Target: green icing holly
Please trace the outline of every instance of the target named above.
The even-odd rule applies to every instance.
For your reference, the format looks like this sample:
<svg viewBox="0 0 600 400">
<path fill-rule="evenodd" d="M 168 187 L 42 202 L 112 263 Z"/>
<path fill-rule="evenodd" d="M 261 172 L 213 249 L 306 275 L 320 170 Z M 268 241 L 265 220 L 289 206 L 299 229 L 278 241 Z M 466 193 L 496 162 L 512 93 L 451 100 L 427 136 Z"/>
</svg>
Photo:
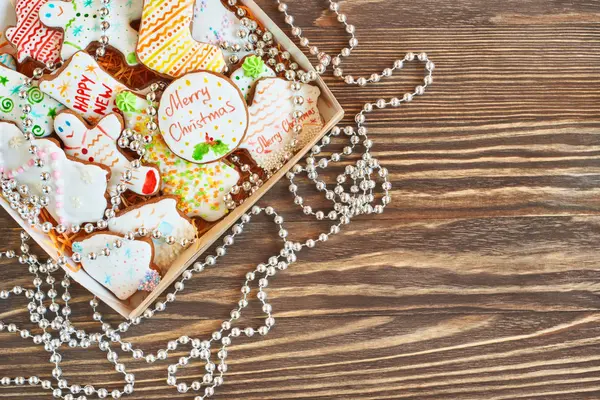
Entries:
<svg viewBox="0 0 600 400">
<path fill-rule="evenodd" d="M 255 79 L 258 78 L 263 71 L 265 63 L 260 57 L 256 56 L 248 56 L 245 60 L 242 66 L 245 76 Z"/>
<path fill-rule="evenodd" d="M 126 112 L 133 112 L 138 111 L 136 107 L 137 99 L 136 95 L 132 93 L 127 91 L 123 91 L 118 94 L 116 98 L 116 104 L 119 110 Z"/>
<path fill-rule="evenodd" d="M 210 151 L 218 155 L 222 155 L 226 154 L 229 150 L 228 145 L 220 140 L 213 140 L 215 141 L 201 143 L 196 145 L 192 157 L 197 161 L 201 161 L 204 157 Z"/>
</svg>

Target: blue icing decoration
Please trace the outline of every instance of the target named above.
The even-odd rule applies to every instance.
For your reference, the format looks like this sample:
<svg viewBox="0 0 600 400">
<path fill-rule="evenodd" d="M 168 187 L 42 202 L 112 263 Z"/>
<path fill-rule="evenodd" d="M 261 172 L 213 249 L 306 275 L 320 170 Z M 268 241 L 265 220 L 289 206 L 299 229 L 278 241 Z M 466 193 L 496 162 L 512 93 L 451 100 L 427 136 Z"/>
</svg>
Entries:
<svg viewBox="0 0 600 400">
<path fill-rule="evenodd" d="M 83 248 L 80 242 L 75 242 L 72 246 L 72 250 L 76 252 L 82 252 L 83 250 Z"/>
</svg>

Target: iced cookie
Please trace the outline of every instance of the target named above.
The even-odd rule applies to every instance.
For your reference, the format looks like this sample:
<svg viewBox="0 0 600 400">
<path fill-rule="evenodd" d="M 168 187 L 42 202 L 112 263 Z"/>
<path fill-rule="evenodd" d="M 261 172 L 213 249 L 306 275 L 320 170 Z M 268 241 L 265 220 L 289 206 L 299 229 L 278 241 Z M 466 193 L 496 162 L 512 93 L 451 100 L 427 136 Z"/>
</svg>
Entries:
<svg viewBox="0 0 600 400">
<path fill-rule="evenodd" d="M 116 97 L 119 92 L 130 89 L 118 81 L 100 67 L 93 57 L 84 52 L 77 52 L 56 74 L 43 77 L 39 84 L 42 91 L 63 104 L 73 111 L 79 114 L 90 123 L 95 123 L 112 112 L 120 112 L 116 105 Z"/>
<path fill-rule="evenodd" d="M 88 125 L 77 115 L 70 111 L 64 111 L 55 118 L 55 132 L 63 141 L 65 153 L 82 161 L 95 162 L 109 167 L 111 171 L 111 179 L 109 183 L 109 191 L 111 195 L 117 194 L 116 187 L 121 181 L 121 176 L 130 166 L 130 159 L 121 152 L 117 142 L 123 129 L 123 121 L 119 115 L 112 113 L 102 119 L 93 127 Z M 160 188 L 160 175 L 156 168 L 148 166 L 142 166 L 136 170 L 132 170 L 133 174 L 132 180 L 127 184 L 127 188 L 135 193 L 147 196 L 155 194 Z"/>
<path fill-rule="evenodd" d="M 230 78 L 235 85 L 240 89 L 246 99 L 248 99 L 248 95 L 251 93 L 255 83 L 262 78 L 272 77 L 276 76 L 275 72 L 268 66 L 265 63 L 259 56 L 248 56 L 243 61 L 242 65 L 231 74 Z"/>
<path fill-rule="evenodd" d="M 108 227 L 110 231 L 122 234 L 135 231 L 140 228 L 145 228 L 151 233 L 158 230 L 163 237 L 158 239 L 152 239 L 155 249 L 155 253 L 153 261 L 161 270 L 164 274 L 170 267 L 173 262 L 185 249 L 179 242 L 170 245 L 165 242 L 166 237 L 171 236 L 179 240 L 184 238 L 190 240 L 194 239 L 196 235 L 196 229 L 192 222 L 177 209 L 177 199 L 173 197 L 162 197 L 153 201 L 125 210 L 109 221 Z"/>
<path fill-rule="evenodd" d="M 176 155 L 189 161 L 201 164 L 213 162 L 226 156 L 238 147 L 245 135 L 248 124 L 248 113 L 246 103 L 237 87 L 227 78 L 210 72 L 198 72 L 186 75 L 171 83 L 164 91 L 158 108 L 159 122 L 159 127 L 165 141 L 169 147 Z"/>
<path fill-rule="evenodd" d="M 192 29 L 192 35 L 194 39 L 200 42 L 209 43 L 219 47 L 224 40 L 231 45 L 238 44 L 242 51 L 235 53 L 230 50 L 222 50 L 226 60 L 230 64 L 229 58 L 234 54 L 241 58 L 250 53 L 247 51 L 243 50 L 248 42 L 247 34 L 243 39 L 238 36 L 238 31 L 243 30 L 248 34 L 248 29 L 242 26 L 239 20 L 234 13 L 226 8 L 221 1 L 207 0 L 197 0 L 194 9 L 194 15 Z"/>
<path fill-rule="evenodd" d="M 140 61 L 149 68 L 161 74 L 177 78 L 189 72 L 204 70 L 220 72 L 225 68 L 226 64 L 220 48 L 211 44 L 199 42 L 192 37 L 191 28 L 195 0 L 144 0 L 144 4 L 137 49 L 137 55 Z"/>
<path fill-rule="evenodd" d="M 317 104 L 320 93 L 319 88 L 304 83 L 299 91 L 294 91 L 290 88 L 291 83 L 281 78 L 267 78 L 257 82 L 251 106 L 249 107 L 250 121 L 247 135 L 240 147 L 248 150 L 252 158 L 265 170 L 270 170 L 276 167 L 282 159 L 285 148 L 295 136 L 292 130 L 294 120 L 292 116 L 295 109 L 303 113 L 300 119 L 304 127 L 298 138 L 298 147 L 302 147 L 319 134 L 323 127 L 323 121 L 319 113 Z M 303 104 L 296 106 L 293 101 L 293 96 L 302 96 L 304 100 Z"/>
<path fill-rule="evenodd" d="M 39 196 L 43 195 L 43 183 L 39 176 L 45 172 L 51 176 L 48 182 L 50 203 L 46 208 L 52 217 L 58 222 L 66 226 L 90 222 L 94 223 L 103 218 L 107 203 L 105 195 L 110 171 L 100 166 L 69 159 L 57 143 L 50 139 L 39 139 L 35 143 L 38 148 L 37 156 L 45 162 L 42 168 L 34 166 L 32 156 L 29 152 L 30 144 L 24 138 L 18 127 L 10 123 L 0 123 L 0 173 L 9 178 L 13 178 L 20 184 L 27 184 L 32 194 Z"/>
<path fill-rule="evenodd" d="M 6 31 L 7 39 L 16 47 L 18 60 L 19 62 L 23 62 L 29 58 L 45 64 L 48 62 L 58 62 L 60 59 L 60 51 L 63 40 L 63 32 L 57 29 L 49 28 L 40 22 L 39 9 L 50 0 L 17 0 L 16 5 L 16 26 L 9 27 Z"/>
<path fill-rule="evenodd" d="M 13 4 L 12 0 L 0 0 L 0 51 L 4 52 L 7 51 L 10 45 L 7 39 L 6 40 L 5 32 L 8 27 L 14 25 L 16 22 L 16 17 L 15 8 Z"/>
<path fill-rule="evenodd" d="M 221 161 L 204 165 L 191 163 L 175 155 L 165 143 L 161 136 L 157 135 L 147 149 L 145 160 L 158 166 L 161 173 L 162 181 L 161 188 L 163 193 L 178 197 L 178 208 L 189 217 L 199 217 L 207 221 L 215 221 L 229 213 L 224 201 L 224 197 L 239 180 L 240 176 L 236 169 Z"/>
<path fill-rule="evenodd" d="M 19 98 L 19 93 L 26 77 L 26 76 L 0 64 L 0 121 L 15 122 L 22 130 L 23 124 L 21 106 L 25 101 Z M 34 124 L 30 131 L 37 137 L 41 137 L 46 136 L 52 133 L 54 118 L 58 112 L 65 108 L 60 103 L 41 92 L 38 87 L 33 86 L 28 89 L 28 96 L 26 102 L 31 106 L 31 115 Z"/>
<path fill-rule="evenodd" d="M 130 23 L 140 19 L 142 11 L 141 0 L 111 0 L 108 7 L 110 11 L 107 17 L 100 15 L 100 9 L 104 7 L 103 0 L 86 0 L 56 1 L 52 0 L 43 5 L 39 11 L 39 17 L 42 23 L 51 28 L 61 28 L 64 32 L 64 41 L 61 51 L 61 57 L 66 60 L 81 50 L 85 50 L 90 44 L 100 41 L 102 34 L 101 25 L 104 20 L 110 22 L 110 27 L 105 34 L 110 38 L 109 45 L 117 50 L 122 54 L 129 65 L 138 65 L 135 51 L 138 39 L 138 32 L 131 27 Z"/>
<path fill-rule="evenodd" d="M 160 281 L 160 274 L 153 268 L 152 261 L 154 250 L 151 240 L 127 240 L 118 235 L 110 233 L 97 233 L 89 236 L 84 239 L 73 244 L 72 250 L 81 254 L 81 264 L 86 273 L 113 293 L 121 300 L 126 300 L 138 291 L 153 291 Z M 96 253 L 97 257 L 93 260 L 88 257 L 89 252 Z M 101 256 L 102 249 L 109 252 L 108 256 Z"/>
<path fill-rule="evenodd" d="M 5 53 L 4 54 L 0 54 L 0 64 L 4 65 L 5 66 L 14 71 L 16 71 L 17 67 L 17 64 L 15 59 L 12 55 Z"/>
</svg>

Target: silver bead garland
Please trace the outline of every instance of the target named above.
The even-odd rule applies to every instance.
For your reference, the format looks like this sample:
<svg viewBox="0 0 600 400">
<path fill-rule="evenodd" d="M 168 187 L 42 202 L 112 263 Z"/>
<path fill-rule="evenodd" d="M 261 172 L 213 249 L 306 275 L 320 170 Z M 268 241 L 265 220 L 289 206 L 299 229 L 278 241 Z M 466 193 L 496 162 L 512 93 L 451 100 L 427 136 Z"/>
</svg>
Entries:
<svg viewBox="0 0 600 400">
<path fill-rule="evenodd" d="M 0 322 L 0 330 L 31 340 L 51 354 L 50 361 L 54 366 L 51 380 L 34 376 L 28 377 L 0 378 L 0 385 L 35 386 L 51 391 L 54 398 L 85 400 L 93 397 L 118 399 L 134 392 L 135 377 L 120 360 L 119 351 L 130 353 L 134 359 L 153 363 L 167 359 L 171 353 L 184 345 L 190 353 L 168 366 L 166 382 L 180 393 L 194 392 L 194 400 L 203 400 L 213 395 L 216 388 L 222 385 L 227 368 L 228 348 L 236 338 L 267 335 L 275 323 L 272 307 L 268 302 L 267 290 L 270 279 L 297 261 L 297 252 L 310 248 L 336 234 L 356 216 L 363 214 L 382 213 L 389 202 L 391 186 L 387 171 L 371 153 L 374 144 L 365 126 L 367 115 L 375 109 L 398 107 L 423 93 L 431 83 L 434 66 L 425 53 L 416 54 L 410 53 L 379 74 L 356 78 L 345 74 L 341 68 L 342 59 L 349 56 L 358 43 L 354 26 L 349 24 L 338 3 L 329 0 L 329 7 L 350 36 L 349 45 L 333 58 L 310 43 L 297 26 L 285 3 L 276 0 L 294 37 L 319 61 L 314 70 L 301 71 L 291 59 L 288 66 L 277 62 L 278 49 L 274 46 L 272 34 L 260 31 L 255 21 L 246 18 L 243 8 L 236 8 L 236 15 L 241 18 L 243 28 L 237 36 L 249 39 L 245 45 L 222 43 L 222 47 L 235 53 L 244 50 L 268 57 L 268 63 L 284 74 L 294 87 L 313 81 L 331 65 L 335 76 L 349 84 L 363 86 L 390 76 L 406 62 L 417 60 L 425 64 L 425 82 L 400 98 L 382 99 L 366 104 L 355 117 L 356 127 L 335 127 L 312 148 L 303 165 L 298 164 L 287 174 L 294 203 L 307 215 L 332 222 L 331 229 L 303 242 L 291 241 L 283 219 L 272 207 L 253 206 L 231 229 L 213 255 L 209 255 L 184 272 L 172 290 L 139 317 L 122 322 L 116 327 L 105 321 L 97 308 L 100 302 L 94 297 L 90 302 L 93 320 L 100 324 L 101 331 L 92 333 L 77 329 L 70 320 L 69 294 L 70 280 L 67 272 L 60 283 L 52 276 L 68 262 L 65 256 L 42 263 L 29 250 L 27 233 L 22 232 L 19 251 L 8 250 L 0 253 L 0 257 L 14 259 L 26 266 L 33 277 L 33 288 L 16 286 L 9 290 L 0 290 L 0 299 L 24 295 L 28 300 L 27 308 L 32 322 L 42 329 L 42 334 L 35 334 L 12 323 Z M 186 282 L 206 269 L 216 265 L 254 217 L 262 214 L 273 219 L 283 244 L 281 250 L 258 265 L 246 275 L 237 305 L 222 323 L 221 328 L 205 339 L 183 336 L 168 342 L 165 347 L 154 353 L 144 351 L 123 338 L 129 328 L 165 310 L 185 288 Z M 60 366 L 63 360 L 59 350 L 64 346 L 85 349 L 95 345 L 106 354 L 107 359 L 123 377 L 124 383 L 122 389 L 109 390 L 88 384 L 72 384 L 67 381 Z M 49 197 L 34 198 L 28 195 L 28 189 L 14 180 L 3 177 L 1 183 L 3 195 L 26 222 L 46 233 L 54 230 L 58 233 L 85 231 L 90 233 L 97 229 L 104 229 L 120 205 L 120 196 L 131 177 L 130 171 L 123 174 L 119 193 L 111 198 L 111 207 L 106 210 L 104 219 L 95 224 L 67 227 L 39 221 L 40 210 L 49 202 Z M 161 85 L 156 84 L 148 95 L 148 135 L 143 137 L 139 133 L 125 130 L 118 144 L 137 152 L 140 158 L 131 162 L 131 169 L 139 169 L 146 145 L 157 130 L 155 100 Z M 295 179 L 304 173 L 333 205 L 333 210 L 313 210 L 299 194 Z M 319 176 L 319 171 L 353 154 L 359 144 L 364 149 L 360 158 L 347 166 L 331 190 Z M 239 327 L 237 322 L 248 305 L 254 289 L 265 318 L 259 326 Z M 195 359 L 203 360 L 205 370 L 200 379 L 187 383 L 178 379 L 177 373 Z M 110 0 L 102 0 L 102 37 L 95 58 L 103 57 L 108 43 Z M 27 106 L 22 106 L 24 117 L 24 137 L 29 141 L 35 165 L 42 166 L 44 161 L 34 157 L 37 151 L 33 135 L 29 130 L 33 124 Z M 189 245 L 175 237 L 164 237 L 157 231 L 139 229 L 126 235 L 124 241 L 148 235 L 174 245 Z M 350 143 L 341 152 L 318 158 L 332 138 L 343 133 L 348 137 Z M 233 162 L 248 174 L 248 185 L 236 188 L 252 194 L 263 181 L 238 159 L 232 158 Z M 47 64 L 45 69 L 36 69 L 32 78 L 27 78 L 19 94 L 21 99 L 27 100 L 27 89 L 47 71 L 54 71 L 59 65 Z M 376 199 L 377 179 L 381 180 L 382 195 Z M 86 257 L 111 256 L 106 251 Z M 281 55 L 284 60 L 289 60 L 289 53 L 284 51 Z M 74 262 L 85 255 L 73 253 Z M 227 197 L 228 206 L 233 206 L 233 197 Z M 42 182 L 48 182 L 50 178 L 41 174 Z M 237 0 L 228 0 L 233 8 Z M 61 303 L 57 302 L 61 285 Z M 113 244 L 118 247 L 123 244 L 119 240 Z M 216 349 L 216 359 L 213 359 L 212 349 Z M 234 53 L 230 61 L 237 61 Z"/>
</svg>

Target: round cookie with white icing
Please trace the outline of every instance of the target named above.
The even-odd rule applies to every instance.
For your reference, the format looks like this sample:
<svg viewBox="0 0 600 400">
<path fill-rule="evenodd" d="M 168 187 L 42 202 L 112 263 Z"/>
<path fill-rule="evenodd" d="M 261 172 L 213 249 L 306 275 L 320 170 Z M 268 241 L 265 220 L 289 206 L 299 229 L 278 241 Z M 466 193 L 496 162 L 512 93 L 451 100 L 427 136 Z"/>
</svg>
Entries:
<svg viewBox="0 0 600 400">
<path fill-rule="evenodd" d="M 64 33 L 64 40 L 61 50 L 61 57 L 66 60 L 73 56 L 77 51 L 84 50 L 93 43 L 100 42 L 103 34 L 101 27 L 102 22 L 106 20 L 110 22 L 110 26 L 105 34 L 110 38 L 109 45 L 119 51 L 124 57 L 128 65 L 137 65 L 138 63 L 135 52 L 138 40 L 138 32 L 131 27 L 132 22 L 140 19 L 142 14 L 142 2 L 138 0 L 111 0 L 109 17 L 100 16 L 99 10 L 105 6 L 103 0 L 72 0 L 68 2 L 60 0 L 52 0 L 41 6 L 39 10 L 39 17 L 41 22 L 48 27 L 62 29 Z"/>
<path fill-rule="evenodd" d="M 154 268 L 152 261 L 154 250 L 151 240 L 144 239 L 129 241 L 117 234 L 100 232 L 91 235 L 72 245 L 72 250 L 84 255 L 81 260 L 81 264 L 86 273 L 113 293 L 121 300 L 126 300 L 138 291 L 153 291 L 160 281 L 160 275 Z M 97 258 L 93 260 L 85 256 L 91 252 L 98 254 Z M 109 252 L 108 256 L 98 255 L 104 250 Z M 120 245 L 115 245 L 116 241 Z"/>
<path fill-rule="evenodd" d="M 91 222 L 95 222 L 103 218 L 105 210 L 108 204 L 105 196 L 107 187 L 107 181 L 110 175 L 109 170 L 97 165 L 85 163 L 68 158 L 58 144 L 51 139 L 38 139 L 35 143 L 38 148 L 37 157 L 44 161 L 44 166 L 40 168 L 35 166 L 32 156 L 29 152 L 30 145 L 24 138 L 19 128 L 10 123 L 0 123 L 0 172 L 9 178 L 13 178 L 20 184 L 27 184 L 32 195 L 43 196 L 43 183 L 40 178 L 40 173 L 48 173 L 51 177 L 47 184 L 49 188 L 49 197 L 50 201 L 46 209 L 57 222 L 66 226 Z"/>
<path fill-rule="evenodd" d="M 191 220 L 181 213 L 177 208 L 177 198 L 164 196 L 149 202 L 124 210 L 108 222 L 108 229 L 112 232 L 123 234 L 134 232 L 140 228 L 146 228 L 150 234 L 156 231 L 160 232 L 162 239 L 152 239 L 155 251 L 153 262 L 160 268 L 164 275 L 177 258 L 189 245 L 184 247 L 179 244 L 170 245 L 165 242 L 164 238 L 171 236 L 179 240 L 184 238 L 190 241 L 196 237 L 197 230 Z"/>
<path fill-rule="evenodd" d="M 162 95 L 158 110 L 160 131 L 166 143 L 175 155 L 194 163 L 203 164 L 214 162 L 226 156 L 235 150 L 243 140 L 248 126 L 248 112 L 246 103 L 239 90 L 228 78 L 209 72 L 196 72 L 184 76 L 171 83 L 165 90 Z"/>
<path fill-rule="evenodd" d="M 234 84 L 238 87 L 247 100 L 256 82 L 262 78 L 275 77 L 276 73 L 258 56 L 248 56 L 244 58 L 242 65 L 231 74 L 230 78 Z"/>
<path fill-rule="evenodd" d="M 240 174 L 235 168 L 222 161 L 202 165 L 189 162 L 175 155 L 166 144 L 161 136 L 157 135 L 152 142 L 146 148 L 145 161 L 157 165 L 161 173 L 162 180 L 161 189 L 164 194 L 176 196 L 178 200 L 178 208 L 189 217 L 199 217 L 210 222 L 220 219 L 229 212 L 225 204 L 224 197 L 240 179 Z"/>
</svg>

